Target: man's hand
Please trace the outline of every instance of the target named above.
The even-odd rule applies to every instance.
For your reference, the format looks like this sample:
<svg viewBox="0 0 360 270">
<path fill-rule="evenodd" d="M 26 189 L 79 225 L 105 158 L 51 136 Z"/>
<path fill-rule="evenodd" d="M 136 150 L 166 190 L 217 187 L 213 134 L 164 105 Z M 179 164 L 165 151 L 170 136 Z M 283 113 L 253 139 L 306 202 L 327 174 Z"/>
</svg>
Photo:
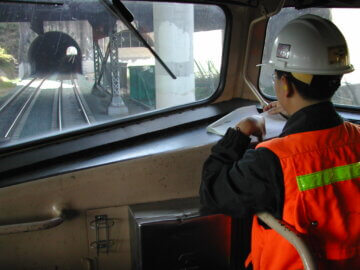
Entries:
<svg viewBox="0 0 360 270">
<path fill-rule="evenodd" d="M 248 136 L 252 135 L 258 137 L 259 141 L 262 141 L 263 135 L 264 137 L 266 133 L 265 126 L 265 118 L 259 115 L 255 115 L 253 116 L 244 118 L 236 125 L 236 129 L 240 130 L 242 133 Z"/>
<path fill-rule="evenodd" d="M 286 116 L 288 116 L 287 112 L 286 112 L 278 101 L 274 101 L 265 106 L 263 108 L 264 111 L 269 111 L 267 112 L 271 115 L 280 113 Z"/>
</svg>

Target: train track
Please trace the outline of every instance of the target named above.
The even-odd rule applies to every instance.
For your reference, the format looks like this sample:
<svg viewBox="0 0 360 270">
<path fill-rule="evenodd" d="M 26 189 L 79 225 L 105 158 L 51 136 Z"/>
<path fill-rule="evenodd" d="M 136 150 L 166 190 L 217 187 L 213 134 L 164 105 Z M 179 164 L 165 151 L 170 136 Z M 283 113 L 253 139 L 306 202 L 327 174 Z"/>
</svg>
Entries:
<svg viewBox="0 0 360 270">
<path fill-rule="evenodd" d="M 4 143 L 8 143 L 12 141 L 27 140 L 31 137 L 36 137 L 40 138 L 52 134 L 91 125 L 94 121 L 91 111 L 79 87 L 76 75 L 54 75 L 41 78 L 37 77 L 22 81 L 22 86 L 20 86 L 0 104 L 0 142 Z"/>
</svg>

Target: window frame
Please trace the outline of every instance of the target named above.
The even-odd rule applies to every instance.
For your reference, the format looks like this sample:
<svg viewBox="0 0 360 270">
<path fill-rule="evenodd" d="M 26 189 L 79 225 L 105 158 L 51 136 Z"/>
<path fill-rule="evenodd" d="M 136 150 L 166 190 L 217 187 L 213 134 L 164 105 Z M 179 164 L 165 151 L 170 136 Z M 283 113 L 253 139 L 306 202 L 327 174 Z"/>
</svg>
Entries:
<svg viewBox="0 0 360 270">
<path fill-rule="evenodd" d="M 42 148 L 37 148 L 33 150 L 4 157 L 0 157 L 0 188 L 20 184 L 66 173 L 107 165 L 118 162 L 124 162 L 128 160 L 165 153 L 165 152 L 182 150 L 194 147 L 202 147 L 214 143 L 219 140 L 219 136 L 205 132 L 205 127 L 220 117 L 242 106 L 257 105 L 256 101 L 245 100 L 239 98 L 205 106 L 192 110 L 185 111 L 179 115 L 175 115 L 165 116 L 164 119 L 154 119 L 154 121 L 149 121 L 144 125 L 129 125 L 123 133 L 123 135 L 138 128 L 141 134 L 117 141 L 114 136 L 120 137 L 119 130 L 112 130 L 107 134 L 96 134 L 64 142 L 58 145 L 53 144 Z M 77 151 L 77 148 L 94 143 L 94 141 L 109 138 L 115 139 L 112 143 Z M 179 121 L 174 125 L 169 124 L 166 132 L 150 130 L 154 125 L 164 122 L 169 123 L 173 121 Z M 70 148 L 75 150 L 65 155 L 61 155 L 57 154 L 64 148 Z M 6 163 L 14 165 L 7 167 Z M 196 113 L 196 119 L 194 119 L 194 113 Z"/>
</svg>

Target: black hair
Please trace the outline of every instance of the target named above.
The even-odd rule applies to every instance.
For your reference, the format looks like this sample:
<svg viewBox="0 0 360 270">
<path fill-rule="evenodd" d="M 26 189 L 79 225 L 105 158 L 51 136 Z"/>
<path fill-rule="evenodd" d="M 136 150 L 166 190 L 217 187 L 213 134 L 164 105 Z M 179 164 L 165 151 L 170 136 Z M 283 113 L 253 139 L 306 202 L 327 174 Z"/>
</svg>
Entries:
<svg viewBox="0 0 360 270">
<path fill-rule="evenodd" d="M 278 70 L 275 70 L 277 78 L 281 78 L 282 76 L 286 76 L 296 87 L 300 96 L 307 100 L 313 100 L 318 101 L 331 99 L 337 89 L 339 88 L 342 77 L 342 75 L 314 75 L 313 79 L 309 85 L 297 79 L 289 72 L 282 71 Z"/>
</svg>

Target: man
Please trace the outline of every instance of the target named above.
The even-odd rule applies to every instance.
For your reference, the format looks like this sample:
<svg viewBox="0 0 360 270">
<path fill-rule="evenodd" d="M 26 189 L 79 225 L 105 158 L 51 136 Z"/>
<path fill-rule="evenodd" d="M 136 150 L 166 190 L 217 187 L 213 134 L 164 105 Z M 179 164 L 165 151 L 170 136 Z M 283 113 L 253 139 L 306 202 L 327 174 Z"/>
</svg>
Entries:
<svg viewBox="0 0 360 270">
<path fill-rule="evenodd" d="M 223 138 L 212 148 L 212 152 L 204 165 L 200 193 L 202 204 L 207 207 L 235 217 L 247 217 L 261 211 L 267 211 L 294 228 L 309 243 L 320 269 L 360 269 L 360 127 L 344 121 L 336 112 L 330 100 L 339 86 L 343 74 L 353 71 L 353 67 L 349 63 L 346 41 L 336 26 L 329 21 L 313 15 L 305 15 L 290 22 L 281 30 L 275 42 L 269 64 L 275 68 L 274 85 L 279 105 L 290 116 L 279 137 L 259 144 L 256 148 L 247 150 L 250 142 L 250 135 L 261 136 L 264 128 L 257 118 L 247 118 L 240 121 L 234 129 L 229 129 Z M 300 259 L 295 249 L 281 236 L 261 223 L 254 216 L 252 228 L 251 253 L 247 261 L 252 263 L 254 269 L 277 270 L 287 270 L 304 269 Z M 264 109 L 270 109 L 272 105 Z"/>
</svg>

